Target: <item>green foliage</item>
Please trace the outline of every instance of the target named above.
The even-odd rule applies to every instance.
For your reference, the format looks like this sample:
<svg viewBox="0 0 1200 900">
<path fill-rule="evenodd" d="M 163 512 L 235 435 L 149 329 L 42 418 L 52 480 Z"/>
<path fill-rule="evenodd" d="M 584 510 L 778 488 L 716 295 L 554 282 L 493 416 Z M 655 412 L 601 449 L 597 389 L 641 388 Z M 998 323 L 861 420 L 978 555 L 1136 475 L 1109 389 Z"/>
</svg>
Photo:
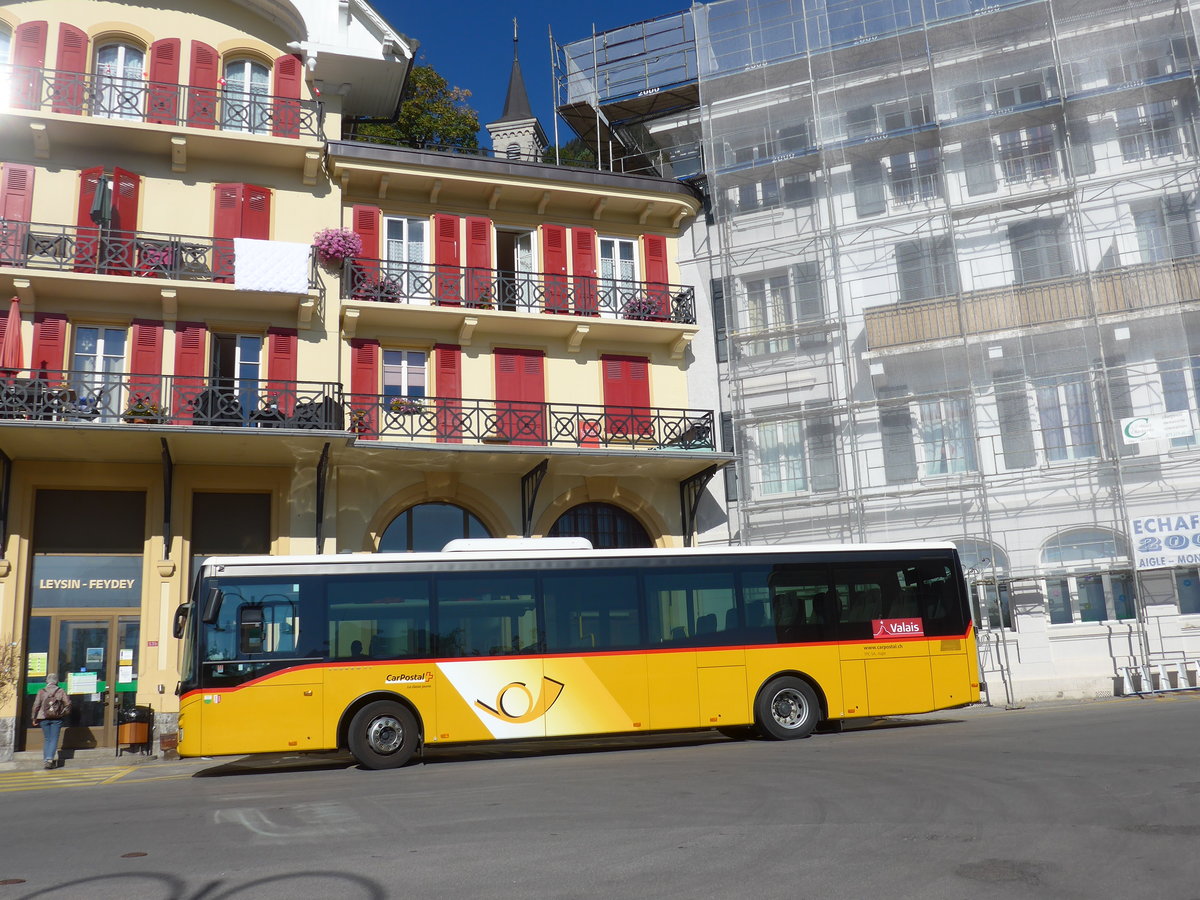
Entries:
<svg viewBox="0 0 1200 900">
<path fill-rule="evenodd" d="M 558 148 L 558 157 L 556 161 L 555 147 L 548 147 L 543 153 L 542 161 L 548 163 L 558 163 L 565 166 L 596 167 L 596 156 L 591 147 L 580 138 L 575 138 Z"/>
<path fill-rule="evenodd" d="M 396 120 L 384 123 L 353 123 L 353 135 L 357 138 L 417 147 L 429 145 L 451 148 L 476 149 L 478 145 L 477 134 L 480 127 L 478 113 L 466 103 L 472 93 L 468 90 L 452 86 L 432 66 L 418 65 L 411 70 Z"/>
</svg>

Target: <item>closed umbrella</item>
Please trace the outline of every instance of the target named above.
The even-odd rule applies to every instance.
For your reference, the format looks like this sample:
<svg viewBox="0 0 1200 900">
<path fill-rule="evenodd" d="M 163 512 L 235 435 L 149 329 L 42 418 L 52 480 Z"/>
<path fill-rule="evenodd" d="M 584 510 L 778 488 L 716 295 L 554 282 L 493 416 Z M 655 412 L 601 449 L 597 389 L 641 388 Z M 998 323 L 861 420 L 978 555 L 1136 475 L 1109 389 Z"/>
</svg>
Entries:
<svg viewBox="0 0 1200 900">
<path fill-rule="evenodd" d="M 23 350 L 21 332 L 21 317 L 18 298 L 13 296 L 6 322 L 3 341 L 0 345 L 0 371 L 13 376 L 24 367 L 23 360 Z"/>
</svg>

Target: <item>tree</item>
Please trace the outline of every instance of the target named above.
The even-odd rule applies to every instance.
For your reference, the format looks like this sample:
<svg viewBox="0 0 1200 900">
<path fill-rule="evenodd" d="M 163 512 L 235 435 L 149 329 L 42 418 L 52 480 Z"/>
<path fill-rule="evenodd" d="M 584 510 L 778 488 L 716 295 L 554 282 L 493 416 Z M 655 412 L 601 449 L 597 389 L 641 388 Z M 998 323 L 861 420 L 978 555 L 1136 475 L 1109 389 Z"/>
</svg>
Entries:
<svg viewBox="0 0 1200 900">
<path fill-rule="evenodd" d="M 427 146 L 472 149 L 478 148 L 477 133 L 480 127 L 478 113 L 466 103 L 472 93 L 468 90 L 452 86 L 432 66 L 415 65 L 410 73 L 396 118 L 388 122 L 354 122 L 351 126 L 352 136 L 417 147 Z"/>
<path fill-rule="evenodd" d="M 566 166 L 572 166 L 590 168 L 596 167 L 596 155 L 592 148 L 583 140 L 579 138 L 574 138 L 558 148 L 556 161 L 556 151 L 554 147 L 550 147 L 543 151 L 542 161 L 548 163 L 557 163 Z"/>
</svg>

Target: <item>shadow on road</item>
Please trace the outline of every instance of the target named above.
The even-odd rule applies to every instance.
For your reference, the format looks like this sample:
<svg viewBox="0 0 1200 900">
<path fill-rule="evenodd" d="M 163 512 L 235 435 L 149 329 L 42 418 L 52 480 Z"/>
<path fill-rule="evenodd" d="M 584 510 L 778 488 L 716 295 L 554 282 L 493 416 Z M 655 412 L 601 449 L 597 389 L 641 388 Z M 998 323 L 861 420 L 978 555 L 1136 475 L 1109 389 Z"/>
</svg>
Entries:
<svg viewBox="0 0 1200 900">
<path fill-rule="evenodd" d="M 735 743 L 740 742 L 714 731 L 690 731 L 646 734 L 499 741 L 441 746 L 426 745 L 419 764 L 436 765 L 456 762 L 527 758 L 594 753 L 624 752 Z M 361 768 L 347 751 L 309 754 L 258 754 L 224 762 L 192 774 L 196 778 L 240 776 L 297 771 L 313 771 Z M 828 728 L 813 737 L 821 741 L 831 735 L 887 729 L 957 724 L 963 722 L 960 717 L 907 717 L 846 720 L 840 727 Z"/>
<path fill-rule="evenodd" d="M 226 900 L 230 898 L 260 898 L 266 896 L 285 896 L 293 900 L 336 897 L 340 900 L 386 900 L 388 894 L 377 881 L 355 874 L 330 871 L 312 871 L 265 877 L 237 883 L 216 879 L 192 885 L 177 875 L 164 872 L 121 873 L 68 880 L 22 895 L 22 900 L 95 896 L 124 896 L 155 900 L 158 896 L 168 900 Z"/>
</svg>

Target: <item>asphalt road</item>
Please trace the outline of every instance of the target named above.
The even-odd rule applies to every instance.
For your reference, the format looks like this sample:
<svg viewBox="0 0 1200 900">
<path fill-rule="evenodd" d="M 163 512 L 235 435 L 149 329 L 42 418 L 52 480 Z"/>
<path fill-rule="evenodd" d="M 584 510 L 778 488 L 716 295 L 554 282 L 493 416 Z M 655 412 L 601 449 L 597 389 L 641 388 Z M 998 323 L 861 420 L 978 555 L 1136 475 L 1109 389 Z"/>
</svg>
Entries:
<svg viewBox="0 0 1200 900">
<path fill-rule="evenodd" d="M 0 788 L 0 898 L 170 898 L 174 900 L 273 898 L 699 898 L 1200 898 L 1200 696 L 1175 695 L 1014 710 L 977 709 L 897 720 L 793 743 L 733 742 L 712 734 L 436 751 L 425 763 L 389 773 L 360 770 L 344 758 L 263 758 L 161 763 L 69 784 L 70 771 L 23 774 Z"/>
</svg>

